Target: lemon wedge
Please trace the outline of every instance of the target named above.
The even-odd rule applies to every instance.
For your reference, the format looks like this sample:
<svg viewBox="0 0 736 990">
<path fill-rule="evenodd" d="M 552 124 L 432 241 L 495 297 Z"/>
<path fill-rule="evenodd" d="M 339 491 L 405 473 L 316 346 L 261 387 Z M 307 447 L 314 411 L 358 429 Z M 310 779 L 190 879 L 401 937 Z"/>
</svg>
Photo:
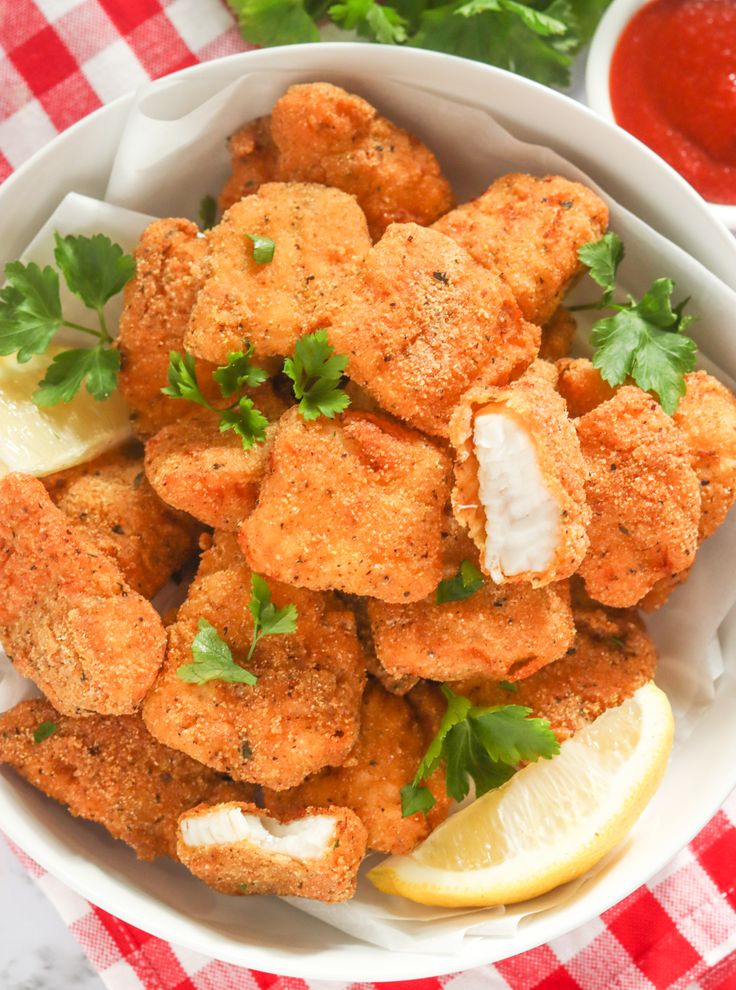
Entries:
<svg viewBox="0 0 736 990">
<path fill-rule="evenodd" d="M 484 795 L 440 825 L 411 855 L 390 857 L 367 874 L 377 889 L 428 905 L 467 907 L 515 903 L 536 896 L 585 873 L 625 836 L 645 807 L 663 777 L 672 745 L 674 722 L 667 696 L 650 681 L 619 707 L 608 710 L 563 744 L 558 756 L 526 766 L 501 787 Z"/>
<path fill-rule="evenodd" d="M 0 357 L 0 475 L 13 471 L 42 476 L 87 461 L 125 439 L 130 433 L 128 408 L 118 392 L 105 401 L 97 401 L 83 387 L 71 402 L 42 409 L 33 404 L 32 396 L 52 359 L 64 347 L 50 347 L 44 355 L 35 356 L 26 364 L 18 364 L 14 356 Z"/>
</svg>

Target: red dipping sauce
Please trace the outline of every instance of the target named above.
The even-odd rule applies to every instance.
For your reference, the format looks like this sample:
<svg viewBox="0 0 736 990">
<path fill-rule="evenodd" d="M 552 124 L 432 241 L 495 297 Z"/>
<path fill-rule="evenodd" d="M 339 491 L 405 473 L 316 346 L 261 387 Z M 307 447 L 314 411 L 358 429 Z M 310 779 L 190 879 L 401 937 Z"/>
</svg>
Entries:
<svg viewBox="0 0 736 990">
<path fill-rule="evenodd" d="M 710 202 L 736 205 L 736 0 L 653 0 L 634 15 L 622 34 L 612 58 L 609 83 L 613 113 L 617 122 L 664 158 Z"/>
</svg>

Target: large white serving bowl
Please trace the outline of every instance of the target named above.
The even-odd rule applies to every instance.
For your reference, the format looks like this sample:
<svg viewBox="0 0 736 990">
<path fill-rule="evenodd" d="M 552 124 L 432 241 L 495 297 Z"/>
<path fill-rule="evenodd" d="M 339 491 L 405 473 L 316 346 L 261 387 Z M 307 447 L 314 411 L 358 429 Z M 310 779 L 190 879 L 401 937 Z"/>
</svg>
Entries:
<svg viewBox="0 0 736 990">
<path fill-rule="evenodd" d="M 732 614 L 719 631 L 727 668 L 717 685 L 715 699 L 699 720 L 685 746 L 680 748 L 645 818 L 595 881 L 564 906 L 531 918 L 513 937 L 469 941 L 454 954 L 385 951 L 348 937 L 300 913 L 274 898 L 226 898 L 213 893 L 172 862 L 138 863 L 128 848 L 108 838 L 99 828 L 76 820 L 9 772 L 0 773 L 0 827 L 45 868 L 94 903 L 145 930 L 201 953 L 256 969 L 309 978 L 372 981 L 411 979 L 457 971 L 515 955 L 563 934 L 605 911 L 664 866 L 713 815 L 736 783 L 736 718 L 736 615 Z M 346 83 L 358 76 L 404 81 L 489 111 L 518 136 L 553 148 L 587 171 L 608 192 L 736 288 L 736 244 L 686 182 L 638 142 L 572 100 L 519 77 L 477 63 L 423 51 L 335 43 L 265 50 L 229 57 L 228 67 L 299 70 L 316 80 L 324 73 Z M 128 96 L 92 114 L 38 153 L 0 188 L 0 263 L 17 257 L 34 233 L 69 190 L 101 197 L 131 100 Z M 190 80 L 217 74 L 222 61 L 190 68 L 166 80 Z"/>
</svg>

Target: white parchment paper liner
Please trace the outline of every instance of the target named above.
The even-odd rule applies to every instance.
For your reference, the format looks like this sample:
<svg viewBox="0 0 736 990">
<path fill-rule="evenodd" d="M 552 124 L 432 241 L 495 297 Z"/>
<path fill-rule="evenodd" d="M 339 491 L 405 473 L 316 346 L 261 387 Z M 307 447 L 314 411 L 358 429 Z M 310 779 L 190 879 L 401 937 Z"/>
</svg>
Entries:
<svg viewBox="0 0 736 990">
<path fill-rule="evenodd" d="M 218 80 L 178 80 L 142 89 L 132 110 L 112 170 L 105 203 L 69 195 L 29 247 L 26 256 L 42 263 L 50 259 L 53 232 L 106 232 L 130 249 L 151 215 L 196 216 L 201 196 L 218 193 L 230 167 L 224 139 L 245 121 L 267 113 L 289 84 L 309 78 L 304 73 L 258 72 L 233 78 L 235 68 L 227 66 Z M 734 389 L 736 350 L 733 338 L 736 295 L 691 257 L 616 203 L 570 162 L 548 149 L 519 141 L 486 113 L 391 80 L 327 77 L 360 93 L 393 119 L 416 133 L 437 153 L 460 201 L 480 193 L 494 177 L 509 171 L 561 174 L 594 187 L 609 204 L 612 226 L 624 240 L 627 254 L 620 271 L 620 288 L 640 295 L 653 278 L 666 274 L 676 280 L 679 296 L 691 295 L 690 310 L 701 317 L 691 332 L 701 347 L 701 364 Z M 717 628 L 736 601 L 732 562 L 736 557 L 736 518 L 734 514 L 700 550 L 689 580 L 675 592 L 664 610 L 646 619 L 659 651 L 658 681 L 670 697 L 677 719 L 676 748 L 680 746 L 713 696 L 714 683 L 724 669 Z M 561 907 L 604 870 L 605 861 L 588 875 L 523 905 L 462 912 L 424 907 L 378 893 L 362 876 L 357 897 L 348 904 L 334 906 L 287 897 L 286 902 L 350 935 L 394 951 L 453 952 L 465 938 L 510 936 L 531 915 Z M 0 655 L 0 711 L 36 692 Z M 595 287 L 584 281 L 570 297 L 577 301 L 595 297 Z M 581 321 L 580 350 L 586 351 L 587 325 Z M 372 855 L 361 873 L 377 860 Z"/>
</svg>

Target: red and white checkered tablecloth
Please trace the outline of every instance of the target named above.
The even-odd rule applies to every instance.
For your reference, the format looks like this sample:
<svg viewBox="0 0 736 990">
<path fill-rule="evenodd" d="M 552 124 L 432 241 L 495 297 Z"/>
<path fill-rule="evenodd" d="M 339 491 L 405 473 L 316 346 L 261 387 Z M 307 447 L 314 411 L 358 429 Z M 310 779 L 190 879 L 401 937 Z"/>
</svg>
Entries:
<svg viewBox="0 0 736 990">
<path fill-rule="evenodd" d="M 231 15 L 221 0 L 0 0 L 0 181 L 59 132 L 103 104 L 149 80 L 189 65 L 246 49 Z M 418 990 L 507 990 L 736 990 L 736 793 L 701 833 L 660 875 L 590 924 L 550 944 L 497 964 L 446 977 L 400 984 Z M 168 944 L 126 924 L 80 898 L 17 850 L 25 865 L 60 912 L 110 990 L 315 990 L 316 984 L 235 967 Z M 371 990 L 372 984 L 355 982 L 349 990 Z"/>
</svg>

